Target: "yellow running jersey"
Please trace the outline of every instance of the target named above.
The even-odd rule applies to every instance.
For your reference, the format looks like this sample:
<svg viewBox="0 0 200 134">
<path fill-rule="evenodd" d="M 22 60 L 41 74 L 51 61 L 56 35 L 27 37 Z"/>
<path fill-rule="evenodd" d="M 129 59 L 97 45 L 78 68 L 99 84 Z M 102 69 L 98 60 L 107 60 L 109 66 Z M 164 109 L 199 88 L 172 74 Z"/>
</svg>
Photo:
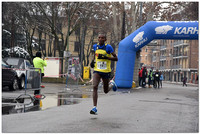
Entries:
<svg viewBox="0 0 200 134">
<path fill-rule="evenodd" d="M 97 48 L 95 52 L 95 62 L 96 60 L 94 70 L 95 71 L 107 73 L 111 72 L 111 60 L 105 59 L 98 59 L 98 55 L 100 54 L 104 55 L 108 57 L 111 57 L 111 54 L 109 54 L 106 52 L 106 48 L 107 44 L 104 44 L 106 45 L 102 48 L 99 48 L 99 46 L 97 43 Z"/>
</svg>

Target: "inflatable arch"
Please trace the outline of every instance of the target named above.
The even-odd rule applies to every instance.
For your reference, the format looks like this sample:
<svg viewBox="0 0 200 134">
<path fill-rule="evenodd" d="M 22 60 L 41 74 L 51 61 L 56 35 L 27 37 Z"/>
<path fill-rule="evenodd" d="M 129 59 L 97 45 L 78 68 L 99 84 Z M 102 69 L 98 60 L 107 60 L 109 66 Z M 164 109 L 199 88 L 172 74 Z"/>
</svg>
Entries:
<svg viewBox="0 0 200 134">
<path fill-rule="evenodd" d="M 149 21 L 144 25 L 131 34 L 121 41 L 120 40 L 118 51 L 118 61 L 116 67 L 116 74 L 115 81 L 118 87 L 123 88 L 131 88 L 132 86 L 134 66 L 135 62 L 136 52 L 153 40 L 156 39 L 181 39 L 194 40 L 198 40 L 198 21 Z"/>
</svg>

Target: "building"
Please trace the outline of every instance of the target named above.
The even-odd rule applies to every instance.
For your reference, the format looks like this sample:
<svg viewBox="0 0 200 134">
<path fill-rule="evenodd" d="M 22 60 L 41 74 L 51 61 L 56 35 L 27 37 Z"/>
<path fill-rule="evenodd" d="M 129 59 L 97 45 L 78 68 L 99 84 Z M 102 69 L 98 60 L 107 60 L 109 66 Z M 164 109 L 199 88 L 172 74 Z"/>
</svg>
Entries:
<svg viewBox="0 0 200 134">
<path fill-rule="evenodd" d="M 153 70 L 158 69 L 163 73 L 165 81 L 169 81 L 180 82 L 182 81 L 182 77 L 186 76 L 189 83 L 198 83 L 197 79 L 199 70 L 199 58 L 198 60 L 199 54 L 199 45 L 198 40 L 157 40 L 157 45 L 155 46 L 147 46 L 142 49 L 141 54 L 141 62 L 145 64 L 147 66 L 153 67 L 155 69 Z"/>
</svg>

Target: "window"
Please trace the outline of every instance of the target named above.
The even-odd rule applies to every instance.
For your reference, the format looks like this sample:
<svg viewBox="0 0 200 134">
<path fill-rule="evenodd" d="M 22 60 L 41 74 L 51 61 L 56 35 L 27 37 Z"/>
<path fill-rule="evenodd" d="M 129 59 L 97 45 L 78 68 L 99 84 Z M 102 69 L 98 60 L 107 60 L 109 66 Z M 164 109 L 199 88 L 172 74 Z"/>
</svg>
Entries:
<svg viewBox="0 0 200 134">
<path fill-rule="evenodd" d="M 8 58 L 6 62 L 8 63 L 8 64 L 17 66 L 19 63 L 19 59 L 15 59 L 9 58 L 9 60 Z"/>
<path fill-rule="evenodd" d="M 31 66 L 30 62 L 26 60 L 25 59 L 26 67 L 26 68 L 30 68 Z"/>
<path fill-rule="evenodd" d="M 25 69 L 25 66 L 23 61 L 22 63 L 19 67 L 19 69 Z"/>
<path fill-rule="evenodd" d="M 55 39 L 54 42 L 55 50 L 58 50 L 58 46 L 61 46 L 62 45 L 62 41 L 58 41 L 57 47 L 55 44 Z M 45 48 L 45 44 L 42 44 L 44 48 Z"/>
<path fill-rule="evenodd" d="M 80 42 L 74 42 L 74 50 L 75 52 L 79 52 L 80 44 Z"/>
</svg>

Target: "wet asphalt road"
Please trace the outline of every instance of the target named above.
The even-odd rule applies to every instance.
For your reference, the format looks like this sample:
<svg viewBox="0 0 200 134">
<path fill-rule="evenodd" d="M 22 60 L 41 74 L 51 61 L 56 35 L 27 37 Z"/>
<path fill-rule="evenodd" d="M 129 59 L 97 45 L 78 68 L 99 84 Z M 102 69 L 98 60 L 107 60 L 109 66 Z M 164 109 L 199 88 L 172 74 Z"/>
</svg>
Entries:
<svg viewBox="0 0 200 134">
<path fill-rule="evenodd" d="M 72 93 L 81 94 L 86 94 L 90 98 L 79 98 L 80 102 L 72 105 L 52 106 L 43 110 L 31 112 L 15 114 L 5 115 L 2 116 L 2 132 L 5 133 L 25 133 L 23 132 L 32 133 L 38 133 L 36 132 L 45 133 L 190 133 L 199 132 L 198 128 L 199 117 L 198 119 L 199 102 L 198 98 L 199 92 L 198 87 L 193 86 L 183 87 L 180 85 L 164 83 L 162 89 L 145 88 L 125 90 L 121 89 L 117 92 L 112 91 L 105 95 L 102 91 L 99 92 L 98 111 L 98 115 L 90 115 L 89 112 L 92 107 L 91 86 L 80 86 L 81 91 L 76 90 Z M 46 95 L 45 99 L 63 92 L 71 93 L 69 89 L 64 89 L 65 85 L 61 84 L 45 84 L 47 88 L 43 88 L 41 92 Z M 3 92 L 2 96 L 14 96 L 24 91 L 17 91 L 15 92 Z"/>
</svg>

